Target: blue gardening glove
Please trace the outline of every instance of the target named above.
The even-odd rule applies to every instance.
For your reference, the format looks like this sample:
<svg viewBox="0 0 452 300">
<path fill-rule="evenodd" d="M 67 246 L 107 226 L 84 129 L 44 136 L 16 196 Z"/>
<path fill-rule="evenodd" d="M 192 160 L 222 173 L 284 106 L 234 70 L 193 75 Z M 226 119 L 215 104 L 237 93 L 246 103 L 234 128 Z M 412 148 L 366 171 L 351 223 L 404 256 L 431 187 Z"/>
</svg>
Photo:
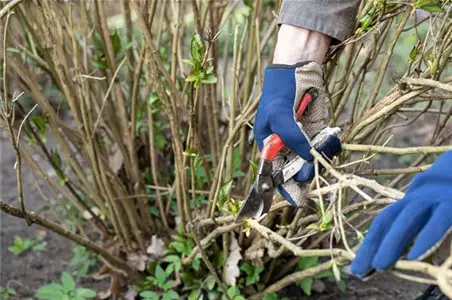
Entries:
<svg viewBox="0 0 452 300">
<path fill-rule="evenodd" d="M 340 152 L 341 148 L 341 143 L 339 138 L 335 135 L 330 135 L 320 146 L 316 147 L 316 151 L 318 152 L 330 160 Z M 304 182 L 312 180 L 315 175 L 315 166 L 313 162 L 310 162 L 303 165 L 301 170 L 294 176 L 295 181 L 300 182 Z M 322 172 L 323 166 L 319 163 L 319 172 Z"/>
<path fill-rule="evenodd" d="M 365 277 L 372 269 L 385 270 L 393 266 L 412 242 L 416 239 L 413 246 L 406 256 L 407 260 L 422 260 L 434 250 L 452 228 L 452 152 L 447 152 L 438 158 L 436 162 L 426 171 L 415 176 L 408 189 L 403 199 L 385 208 L 374 220 L 351 266 L 351 272 L 360 277 Z"/>
<path fill-rule="evenodd" d="M 283 166 L 286 160 L 298 155 L 310 163 L 304 165 L 302 170 L 290 180 L 300 182 L 311 181 L 314 175 L 313 157 L 310 153 L 311 147 L 310 140 L 326 127 L 326 110 L 325 97 L 323 91 L 323 77 L 322 68 L 316 62 L 303 62 L 293 65 L 271 65 L 266 68 L 262 92 L 255 120 L 254 133 L 259 149 L 262 150 L 265 139 L 273 133 L 278 134 L 288 148 L 281 152 L 273 162 L 274 170 Z M 303 193 L 296 184 L 289 182 L 277 188 L 285 199 L 295 206 L 305 206 Z M 319 91 L 319 96 L 311 103 L 299 123 L 295 119 L 295 111 L 306 91 L 313 87 Z M 318 149 L 331 159 L 340 149 L 340 140 L 334 135 L 322 144 L 322 149 Z"/>
</svg>

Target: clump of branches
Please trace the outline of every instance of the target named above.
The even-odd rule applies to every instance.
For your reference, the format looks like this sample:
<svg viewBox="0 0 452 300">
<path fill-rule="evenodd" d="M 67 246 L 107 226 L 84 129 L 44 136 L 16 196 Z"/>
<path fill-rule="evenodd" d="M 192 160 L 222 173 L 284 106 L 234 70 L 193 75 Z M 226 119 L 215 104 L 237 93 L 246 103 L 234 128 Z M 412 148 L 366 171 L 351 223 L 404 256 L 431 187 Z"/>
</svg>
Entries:
<svg viewBox="0 0 452 300">
<path fill-rule="evenodd" d="M 332 126 L 342 127 L 343 152 L 337 160 L 329 163 L 313 150 L 315 161 L 326 169 L 322 174 L 317 172 L 306 197 L 312 200 L 310 206 L 300 209 L 290 207 L 276 194 L 272 210 L 262 220 L 236 224 L 234 220 L 243 199 L 252 185 L 258 153 L 255 143 L 249 142 L 262 83 L 262 70 L 269 61 L 276 38 L 279 1 L 247 1 L 243 3 L 227 1 L 121 1 L 114 7 L 103 1 L 34 1 L 8 1 L 1 10 L 2 38 L 2 129 L 9 133 L 17 156 L 18 205 L 1 201 L 1 209 L 6 213 L 46 227 L 98 254 L 114 278 L 134 280 L 149 271 L 132 259 L 141 256 L 149 264 L 149 247 L 153 236 L 160 235 L 169 243 L 178 235 L 190 240 L 192 246 L 181 252 L 183 265 L 189 268 L 194 259 L 202 258 L 203 276 L 211 276 L 223 291 L 235 283 L 240 259 L 252 265 L 265 266 L 266 272 L 259 285 L 246 292 L 259 299 L 266 293 L 276 292 L 288 285 L 330 270 L 340 281 L 340 267 L 347 265 L 373 216 L 387 205 L 403 197 L 403 192 L 412 175 L 428 168 L 435 155 L 450 149 L 452 106 L 446 101 L 452 99 L 452 78 L 448 73 L 452 52 L 452 26 L 449 1 L 362 1 L 353 37 L 331 49 L 325 68 L 326 89 Z M 26 162 L 36 176 L 44 180 L 54 195 L 61 195 L 53 206 L 61 208 L 59 218 L 53 221 L 27 210 L 27 195 L 22 195 L 21 162 Z M 409 280 L 437 283 L 445 293 L 452 297 L 452 260 L 450 254 L 440 267 L 433 263 L 398 261 L 393 273 Z M 297 269 L 300 258 L 319 257 L 321 262 L 309 268 Z M 175 286 L 189 285 L 176 275 Z M 51 165 L 51 172 L 41 164 L 38 156 Z M 415 134 L 418 140 L 407 142 L 404 136 Z M 72 220 L 70 229 L 64 219 Z"/>
</svg>

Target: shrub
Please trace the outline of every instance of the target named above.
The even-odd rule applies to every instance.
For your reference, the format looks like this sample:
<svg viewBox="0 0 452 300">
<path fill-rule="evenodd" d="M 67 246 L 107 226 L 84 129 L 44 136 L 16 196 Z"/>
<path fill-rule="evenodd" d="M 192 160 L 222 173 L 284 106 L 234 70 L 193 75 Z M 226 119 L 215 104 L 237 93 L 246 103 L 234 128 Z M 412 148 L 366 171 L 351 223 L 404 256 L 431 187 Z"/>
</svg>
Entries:
<svg viewBox="0 0 452 300">
<path fill-rule="evenodd" d="M 235 216 L 253 181 L 258 153 L 255 143 L 248 143 L 262 83 L 262 73 L 276 40 L 279 1 L 212 2 L 194 1 L 122 1 L 115 7 L 102 1 L 28 1 L 2 9 L 3 38 L 2 81 L 2 126 L 9 134 L 16 153 L 20 208 L 0 202 L 3 211 L 44 227 L 68 238 L 98 255 L 112 276 L 112 292 L 118 295 L 120 283 L 126 279 L 147 297 L 168 291 L 170 281 L 179 294 L 221 295 L 226 298 L 248 297 L 272 299 L 279 290 L 297 281 L 308 294 L 312 279 L 328 271 L 340 282 L 340 268 L 348 263 L 372 216 L 386 205 L 402 197 L 405 186 L 412 174 L 426 169 L 434 154 L 446 151 L 452 132 L 447 124 L 452 111 L 449 104 L 452 77 L 446 75 L 452 51 L 451 36 L 452 29 L 444 1 L 362 1 L 357 19 L 355 35 L 331 49 L 324 69 L 331 124 L 342 128 L 343 153 L 336 161 L 329 162 L 314 154 L 326 171 L 316 176 L 306 197 L 312 200 L 310 206 L 299 210 L 289 206 L 276 194 L 271 212 L 260 222 L 249 220 L 243 224 L 234 224 Z M 28 198 L 22 194 L 21 168 L 23 161 L 61 197 L 58 201 L 74 228 L 69 232 L 64 222 L 51 221 L 26 210 Z M 437 266 L 402 262 L 397 265 L 398 270 L 423 270 L 436 280 L 445 276 Z M 422 122 L 429 121 L 414 148 L 403 140 L 403 132 Z M 298 257 L 316 259 L 315 263 L 301 269 Z M 37 155 L 52 166 L 52 175 L 46 172 Z M 158 281 L 157 270 L 165 273 L 165 281 Z M 156 245 L 157 241 L 168 249 L 165 255 Z M 145 276 L 157 278 L 146 286 Z M 411 275 L 410 280 L 424 280 Z M 385 168 L 374 168 L 377 162 Z"/>
</svg>

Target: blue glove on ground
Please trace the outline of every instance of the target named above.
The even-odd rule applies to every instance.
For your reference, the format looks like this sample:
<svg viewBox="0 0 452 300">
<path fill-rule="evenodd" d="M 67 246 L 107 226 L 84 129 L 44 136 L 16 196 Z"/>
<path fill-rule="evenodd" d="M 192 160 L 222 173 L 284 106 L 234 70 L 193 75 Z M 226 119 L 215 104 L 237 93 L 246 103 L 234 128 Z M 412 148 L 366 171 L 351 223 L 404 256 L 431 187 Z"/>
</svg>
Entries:
<svg viewBox="0 0 452 300">
<path fill-rule="evenodd" d="M 311 147 L 309 140 L 326 127 L 326 113 L 324 94 L 322 93 L 323 87 L 323 76 L 321 67 L 314 62 L 302 62 L 294 65 L 271 65 L 266 68 L 262 93 L 256 115 L 254 129 L 254 133 L 259 149 L 262 150 L 265 139 L 273 133 L 277 133 L 288 148 L 307 161 L 312 161 L 313 157 L 310 153 Z M 295 119 L 295 110 L 305 92 L 312 87 L 320 91 L 319 97 L 309 105 L 309 108 L 298 123 Z M 322 151 L 325 150 L 325 155 L 331 159 L 340 149 L 340 142 L 337 137 L 333 137 L 323 144 L 323 149 L 317 149 Z M 313 163 L 310 167 L 306 164 L 305 169 L 299 172 L 294 178 L 299 182 L 310 181 L 313 177 Z"/>
<path fill-rule="evenodd" d="M 404 198 L 384 209 L 374 220 L 351 266 L 351 272 L 362 278 L 374 269 L 379 270 L 385 270 L 393 266 L 417 236 L 413 246 L 407 255 L 407 260 L 421 260 L 431 253 L 430 249 L 439 243 L 452 228 L 452 152 L 447 152 L 438 158 L 434 164 L 426 171 L 415 176 L 408 189 Z"/>
</svg>

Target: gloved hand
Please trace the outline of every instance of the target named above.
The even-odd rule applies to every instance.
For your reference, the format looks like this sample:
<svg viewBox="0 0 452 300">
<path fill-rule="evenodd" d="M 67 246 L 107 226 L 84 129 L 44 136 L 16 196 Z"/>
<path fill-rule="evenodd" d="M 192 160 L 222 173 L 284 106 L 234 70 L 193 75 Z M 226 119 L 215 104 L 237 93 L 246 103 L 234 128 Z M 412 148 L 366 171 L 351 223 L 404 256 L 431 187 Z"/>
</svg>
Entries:
<svg viewBox="0 0 452 300">
<path fill-rule="evenodd" d="M 284 150 L 274 161 L 274 170 L 282 166 L 286 160 L 297 154 L 310 163 L 305 164 L 302 170 L 292 178 L 300 183 L 312 180 L 314 173 L 313 157 L 310 153 L 311 148 L 310 140 L 326 127 L 326 106 L 323 91 L 323 79 L 322 68 L 316 62 L 302 62 L 294 65 L 287 65 L 275 64 L 267 67 L 265 73 L 262 93 L 256 115 L 254 127 L 254 133 L 259 149 L 262 150 L 265 139 L 273 133 L 278 134 L 287 147 L 294 152 Z M 299 123 L 295 119 L 295 111 L 306 91 L 313 87 L 320 92 L 318 97 L 311 103 Z M 301 192 L 292 184 L 288 183 L 277 188 L 285 199 L 295 206 L 303 206 Z M 340 141 L 336 136 L 332 136 L 323 143 L 321 149 L 317 149 L 331 159 L 340 149 Z M 283 186 L 292 186 L 288 190 Z"/>
<path fill-rule="evenodd" d="M 404 198 L 384 209 L 374 220 L 351 266 L 351 272 L 360 277 L 365 277 L 372 269 L 383 270 L 392 267 L 417 236 L 413 246 L 406 256 L 407 260 L 421 260 L 428 256 L 446 234 L 452 230 L 452 152 L 447 152 L 437 159 L 435 163 L 426 171 L 415 176 L 408 189 Z"/>
</svg>

